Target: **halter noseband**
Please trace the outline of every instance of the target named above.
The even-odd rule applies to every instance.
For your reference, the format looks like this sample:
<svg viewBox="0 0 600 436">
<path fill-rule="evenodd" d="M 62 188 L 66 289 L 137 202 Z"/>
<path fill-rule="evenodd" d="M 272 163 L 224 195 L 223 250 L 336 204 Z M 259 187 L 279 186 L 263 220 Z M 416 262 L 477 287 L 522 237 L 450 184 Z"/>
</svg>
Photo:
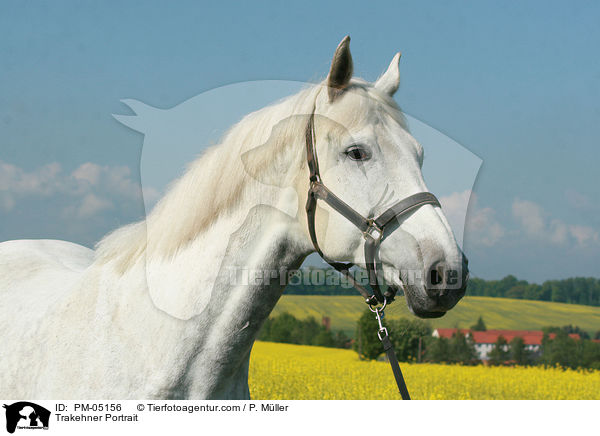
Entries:
<svg viewBox="0 0 600 436">
<path fill-rule="evenodd" d="M 396 203 L 376 218 L 365 218 L 329 190 L 321 180 L 315 144 L 314 110 L 312 111 L 306 130 L 306 140 L 307 160 L 310 173 L 310 184 L 306 206 L 309 233 L 316 252 L 328 263 L 347 278 L 355 289 L 359 291 L 370 306 L 393 301 L 398 289 L 390 285 L 383 294 L 379 286 L 381 266 L 377 259 L 378 250 L 387 226 L 400 217 L 426 204 L 430 204 L 441 207 L 439 201 L 432 193 L 423 192 L 412 195 Z M 361 285 L 354 278 L 349 270 L 355 264 L 332 261 L 324 255 L 318 244 L 315 228 L 315 219 L 317 200 L 322 200 L 360 229 L 365 240 L 364 247 L 365 262 L 368 273 L 369 283 L 373 291 L 372 295 Z"/>
</svg>

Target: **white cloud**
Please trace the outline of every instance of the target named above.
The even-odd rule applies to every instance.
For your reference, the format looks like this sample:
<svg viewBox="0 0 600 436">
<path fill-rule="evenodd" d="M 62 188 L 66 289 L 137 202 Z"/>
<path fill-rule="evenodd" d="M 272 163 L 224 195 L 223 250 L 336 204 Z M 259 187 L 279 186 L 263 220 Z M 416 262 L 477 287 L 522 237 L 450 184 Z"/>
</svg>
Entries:
<svg viewBox="0 0 600 436">
<path fill-rule="evenodd" d="M 480 209 L 474 208 L 473 215 L 469 214 L 467 221 L 467 231 L 472 231 L 474 242 L 478 242 L 482 245 L 487 246 L 493 246 L 504 236 L 505 232 L 503 227 L 495 218 L 495 211 L 489 207 Z"/>
<path fill-rule="evenodd" d="M 0 210 L 7 212 L 12 210 L 15 206 L 15 202 L 13 198 L 8 193 L 0 191 Z"/>
<path fill-rule="evenodd" d="M 545 229 L 545 224 L 542 215 L 542 210 L 540 206 L 530 201 L 515 199 L 512 206 L 512 211 L 513 215 L 529 235 L 542 235 Z"/>
<path fill-rule="evenodd" d="M 73 171 L 72 175 L 76 180 L 81 181 L 85 181 L 93 186 L 97 185 L 100 179 L 102 168 L 98 165 L 89 162 L 83 164 L 74 171 Z"/>
<path fill-rule="evenodd" d="M 455 192 L 447 196 L 438 198 L 442 206 L 442 209 L 452 229 L 459 244 L 462 245 L 465 222 L 465 218 L 469 202 L 471 191 Z"/>
<path fill-rule="evenodd" d="M 591 208 L 594 204 L 590 198 L 584 194 L 572 189 L 567 189 L 565 192 L 565 196 L 570 205 L 575 208 L 583 210 Z"/>
<path fill-rule="evenodd" d="M 131 177 L 131 171 L 129 167 L 123 166 L 118 167 L 103 167 L 104 182 L 105 182 L 107 188 L 112 191 L 120 192 L 125 196 L 133 198 L 139 198 L 142 193 L 139 181 L 134 181 Z"/>
<path fill-rule="evenodd" d="M 130 167 L 124 166 L 118 166 L 114 167 L 106 166 L 102 166 L 89 162 L 83 164 L 72 172 L 71 177 L 76 183 L 78 191 L 85 190 L 90 186 L 97 187 L 110 192 L 120 193 L 123 196 L 133 198 L 139 198 L 141 191 L 139 182 L 132 179 Z"/>
<path fill-rule="evenodd" d="M 47 164 L 32 172 L 27 172 L 17 166 L 0 161 L 0 191 L 13 197 L 20 195 L 28 195 L 33 194 L 46 196 L 51 195 L 58 190 L 62 189 L 63 180 L 59 177 L 62 170 L 60 164 L 56 163 Z"/>
<path fill-rule="evenodd" d="M 573 226 L 569 226 L 569 231 L 572 237 L 576 239 L 578 245 L 583 246 L 589 245 L 591 242 L 596 244 L 600 242 L 600 237 L 599 232 L 588 226 L 571 225 Z"/>
<path fill-rule="evenodd" d="M 79 206 L 76 213 L 79 218 L 87 218 L 95 215 L 102 211 L 113 208 L 113 204 L 109 201 L 105 199 L 99 197 L 92 193 L 89 193 L 84 197 Z"/>
<path fill-rule="evenodd" d="M 462 192 L 456 192 L 444 197 L 440 198 L 443 210 L 459 242 L 463 240 L 463 230 L 471 243 L 487 246 L 493 246 L 501 239 L 505 232 L 504 229 L 495 218 L 495 212 L 491 207 L 481 208 L 478 205 L 478 200 L 476 195 L 470 189 Z"/>
<path fill-rule="evenodd" d="M 551 241 L 558 244 L 561 244 L 566 242 L 568 238 L 568 229 L 566 224 L 559 220 L 555 219 L 556 220 L 552 220 L 550 224 L 548 236 Z"/>
<path fill-rule="evenodd" d="M 64 172 L 60 164 L 56 163 L 47 164 L 31 171 L 27 171 L 14 165 L 0 161 L 0 210 L 8 212 L 17 207 L 18 201 L 28 197 L 58 195 L 72 198 L 71 204 L 67 206 L 63 212 L 68 215 L 72 214 L 81 219 L 90 217 L 115 207 L 118 202 L 140 200 L 141 190 L 139 181 L 133 179 L 130 168 L 126 166 L 102 166 L 89 162 L 82 164 L 69 174 Z M 147 191 L 150 199 L 155 202 L 159 195 L 157 191 L 149 187 Z"/>
<path fill-rule="evenodd" d="M 531 201 L 516 198 L 512 205 L 512 215 L 520 227 L 515 234 L 519 239 L 524 237 L 541 241 L 546 241 L 558 245 L 572 244 L 579 247 L 583 247 L 595 244 L 600 245 L 600 232 L 592 227 L 581 225 L 573 225 L 558 219 L 550 219 L 548 215 L 540 205 Z M 496 211 L 490 207 L 481 208 L 478 204 L 478 198 L 468 190 L 461 192 L 456 192 L 440 199 L 444 212 L 460 243 L 463 239 L 463 228 L 465 237 L 472 244 L 490 247 L 495 245 L 507 233 L 504 226 L 496 219 Z"/>
<path fill-rule="evenodd" d="M 547 215 L 544 211 L 541 206 L 533 202 L 525 200 L 521 200 L 517 198 L 513 201 L 512 210 L 513 216 L 521 226 L 526 236 L 536 239 L 549 241 L 555 244 L 564 244 L 572 242 L 581 247 L 592 243 L 596 244 L 600 242 L 600 235 L 596 230 L 588 226 L 574 225 L 570 225 L 558 219 L 551 219 L 548 223 L 545 217 Z"/>
</svg>

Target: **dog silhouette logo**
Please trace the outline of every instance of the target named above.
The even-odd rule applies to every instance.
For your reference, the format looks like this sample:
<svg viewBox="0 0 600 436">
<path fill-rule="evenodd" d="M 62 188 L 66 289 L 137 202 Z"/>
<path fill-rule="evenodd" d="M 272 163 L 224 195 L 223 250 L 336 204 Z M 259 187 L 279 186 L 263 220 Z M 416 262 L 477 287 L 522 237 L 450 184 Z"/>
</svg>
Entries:
<svg viewBox="0 0 600 436">
<path fill-rule="evenodd" d="M 48 429 L 51 412 L 45 408 L 34 403 L 22 401 L 23 402 L 17 402 L 10 405 L 2 405 L 6 410 L 6 428 L 9 433 L 14 433 L 17 428 L 22 429 Z"/>
</svg>

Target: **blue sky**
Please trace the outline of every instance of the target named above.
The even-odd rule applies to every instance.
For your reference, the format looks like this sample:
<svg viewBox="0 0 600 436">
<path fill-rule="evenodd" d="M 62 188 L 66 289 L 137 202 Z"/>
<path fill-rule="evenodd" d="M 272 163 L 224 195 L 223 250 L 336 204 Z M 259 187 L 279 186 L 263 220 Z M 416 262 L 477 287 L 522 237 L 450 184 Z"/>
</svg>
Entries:
<svg viewBox="0 0 600 436">
<path fill-rule="evenodd" d="M 343 36 L 350 33 L 356 74 L 373 81 L 386 67 L 396 51 L 402 51 L 401 71 L 402 83 L 396 98 L 406 113 L 448 136 L 484 160 L 474 188 L 476 199 L 470 209 L 472 232 L 467 231 L 465 247 L 476 275 L 494 279 L 510 273 L 534 281 L 580 275 L 597 277 L 600 251 L 600 186 L 596 172 L 600 131 L 600 62 L 598 58 L 600 5 L 596 2 L 360 2 L 298 3 L 256 2 L 244 4 L 221 2 L 203 6 L 195 2 L 14 2 L 3 2 L 0 23 L 0 240 L 27 237 L 60 237 L 90 245 L 109 229 L 141 217 L 144 207 L 137 189 L 142 136 L 118 123 L 111 115 L 129 112 L 119 100 L 130 97 L 158 108 L 170 108 L 203 92 L 224 85 L 251 80 L 315 81 L 326 75 L 333 50 Z M 460 192 L 453 198 L 460 204 Z"/>
</svg>

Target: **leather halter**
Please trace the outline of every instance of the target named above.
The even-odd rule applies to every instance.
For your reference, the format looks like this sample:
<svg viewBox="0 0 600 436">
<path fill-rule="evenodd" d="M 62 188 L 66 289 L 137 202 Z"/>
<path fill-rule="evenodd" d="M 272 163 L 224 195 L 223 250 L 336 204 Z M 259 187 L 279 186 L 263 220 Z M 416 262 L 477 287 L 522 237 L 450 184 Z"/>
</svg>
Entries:
<svg viewBox="0 0 600 436">
<path fill-rule="evenodd" d="M 310 173 L 310 186 L 306 206 L 309 233 L 316 252 L 328 263 L 347 278 L 355 289 L 361 293 L 369 305 L 382 304 L 393 301 L 398 289 L 389 285 L 383 294 L 380 287 L 380 279 L 381 265 L 377 258 L 380 244 L 387 226 L 402 216 L 427 204 L 441 207 L 437 198 L 429 192 L 423 192 L 412 195 L 396 203 L 376 218 L 365 218 L 329 190 L 321 180 L 315 144 L 314 110 L 312 111 L 306 130 L 306 142 L 307 160 Z M 315 219 L 317 200 L 323 200 L 331 207 L 355 225 L 362 233 L 365 240 L 364 247 L 365 262 L 368 273 L 369 283 L 373 291 L 372 295 L 361 285 L 354 278 L 349 270 L 355 264 L 338 262 L 329 259 L 324 255 L 318 244 L 315 227 Z"/>
</svg>

